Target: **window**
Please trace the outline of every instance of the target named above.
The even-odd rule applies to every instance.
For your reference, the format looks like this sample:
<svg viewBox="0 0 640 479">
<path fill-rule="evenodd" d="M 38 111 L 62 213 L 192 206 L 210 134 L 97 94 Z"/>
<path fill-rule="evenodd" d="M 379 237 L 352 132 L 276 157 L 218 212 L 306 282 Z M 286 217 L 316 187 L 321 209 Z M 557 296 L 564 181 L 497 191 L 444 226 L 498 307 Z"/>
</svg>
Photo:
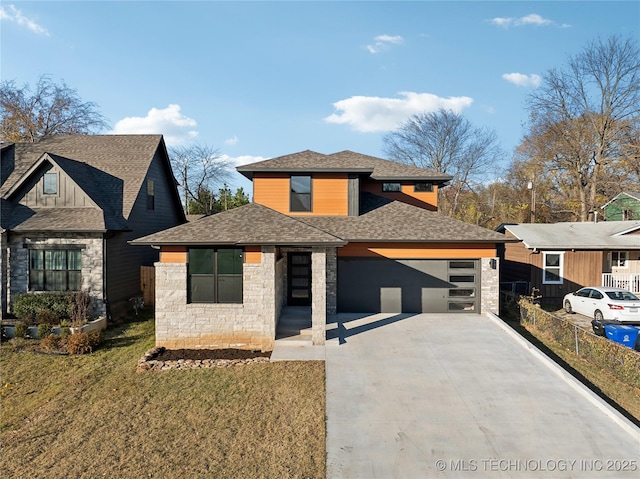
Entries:
<svg viewBox="0 0 640 479">
<path fill-rule="evenodd" d="M 544 253 L 543 258 L 543 284 L 563 284 L 563 253 Z"/>
<path fill-rule="evenodd" d="M 57 173 L 45 173 L 43 179 L 43 193 L 49 195 L 54 195 L 58 193 L 58 177 Z"/>
<path fill-rule="evenodd" d="M 242 249 L 234 248 L 191 248 L 188 252 L 188 294 L 190 303 L 242 303 L 243 295 L 242 273 L 243 253 Z"/>
<path fill-rule="evenodd" d="M 29 249 L 29 290 L 34 291 L 76 291 L 80 290 L 81 284 L 81 249 L 61 249 L 49 250 Z"/>
<path fill-rule="evenodd" d="M 613 251 L 612 254 L 612 266 L 622 268 L 626 268 L 627 266 L 627 252 L 625 251 Z"/>
<path fill-rule="evenodd" d="M 457 261 L 453 260 L 455 261 L 449 261 L 449 269 L 475 269 L 475 261 Z"/>
<path fill-rule="evenodd" d="M 149 179 L 147 181 L 147 210 L 154 210 L 155 208 L 155 194 L 154 181 Z"/>
<path fill-rule="evenodd" d="M 429 182 L 419 182 L 414 184 L 414 192 L 433 192 L 433 183 Z"/>
<path fill-rule="evenodd" d="M 401 192 L 401 184 L 399 183 L 382 183 L 382 191 L 385 192 Z"/>
<path fill-rule="evenodd" d="M 311 176 L 291 176 L 290 181 L 290 211 L 295 212 L 312 212 L 311 201 Z"/>
</svg>

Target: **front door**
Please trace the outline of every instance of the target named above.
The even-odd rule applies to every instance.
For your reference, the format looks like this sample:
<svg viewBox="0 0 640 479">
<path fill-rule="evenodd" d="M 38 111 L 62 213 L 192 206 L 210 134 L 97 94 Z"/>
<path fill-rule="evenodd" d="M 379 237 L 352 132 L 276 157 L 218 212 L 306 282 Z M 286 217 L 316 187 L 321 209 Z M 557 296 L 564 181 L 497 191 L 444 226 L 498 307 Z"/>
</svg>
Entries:
<svg viewBox="0 0 640 479">
<path fill-rule="evenodd" d="M 305 306 L 311 305 L 311 253 L 307 252 L 290 252 L 288 255 L 288 269 L 287 273 L 288 293 L 288 305 Z"/>
</svg>

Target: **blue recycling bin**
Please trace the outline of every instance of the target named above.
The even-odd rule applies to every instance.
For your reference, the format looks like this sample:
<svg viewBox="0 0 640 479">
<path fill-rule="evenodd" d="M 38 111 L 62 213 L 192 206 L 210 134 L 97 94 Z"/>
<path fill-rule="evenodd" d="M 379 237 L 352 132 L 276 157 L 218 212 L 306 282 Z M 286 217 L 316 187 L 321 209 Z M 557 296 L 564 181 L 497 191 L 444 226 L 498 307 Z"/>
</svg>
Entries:
<svg viewBox="0 0 640 479">
<path fill-rule="evenodd" d="M 640 329 L 634 326 L 615 324 L 607 324 L 604 326 L 606 337 L 611 340 L 633 349 L 635 348 L 636 343 Z"/>
</svg>

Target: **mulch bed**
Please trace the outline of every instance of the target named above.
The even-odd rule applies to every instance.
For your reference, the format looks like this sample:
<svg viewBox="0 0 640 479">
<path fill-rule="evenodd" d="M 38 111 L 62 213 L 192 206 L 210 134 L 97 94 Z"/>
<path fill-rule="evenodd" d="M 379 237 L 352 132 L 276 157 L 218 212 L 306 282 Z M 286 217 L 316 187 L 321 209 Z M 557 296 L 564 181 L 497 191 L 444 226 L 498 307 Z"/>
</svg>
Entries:
<svg viewBox="0 0 640 479">
<path fill-rule="evenodd" d="M 269 358 L 272 353 L 268 351 L 266 352 L 234 349 L 220 349 L 216 350 L 204 349 L 183 349 L 171 350 L 167 349 L 159 353 L 154 359 L 160 361 L 174 361 L 182 359 L 187 360 L 204 360 L 208 359 L 213 360 L 224 359 L 228 360 L 243 359 L 250 359 L 260 357 L 265 357 Z"/>
</svg>

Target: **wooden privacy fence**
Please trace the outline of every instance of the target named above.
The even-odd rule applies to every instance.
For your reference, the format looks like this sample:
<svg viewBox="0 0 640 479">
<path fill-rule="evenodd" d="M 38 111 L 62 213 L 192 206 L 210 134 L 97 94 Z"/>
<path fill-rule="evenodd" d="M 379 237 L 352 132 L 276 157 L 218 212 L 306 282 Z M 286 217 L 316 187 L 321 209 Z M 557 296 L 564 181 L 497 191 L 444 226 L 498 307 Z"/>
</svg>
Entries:
<svg viewBox="0 0 640 479">
<path fill-rule="evenodd" d="M 152 266 L 141 266 L 140 273 L 140 287 L 145 305 L 151 306 L 155 305 L 155 268 Z"/>
</svg>

